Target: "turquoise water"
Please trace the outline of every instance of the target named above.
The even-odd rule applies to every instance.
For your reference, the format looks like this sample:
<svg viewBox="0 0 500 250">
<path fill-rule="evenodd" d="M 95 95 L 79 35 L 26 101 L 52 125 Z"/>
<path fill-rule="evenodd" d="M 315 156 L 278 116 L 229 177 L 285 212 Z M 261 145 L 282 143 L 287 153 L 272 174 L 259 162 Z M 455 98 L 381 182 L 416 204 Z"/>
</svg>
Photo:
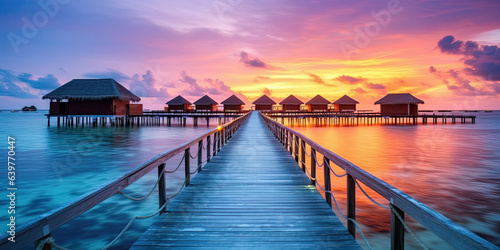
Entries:
<svg viewBox="0 0 500 250">
<path fill-rule="evenodd" d="M 363 126 L 320 127 L 310 126 L 293 128 L 354 163 L 409 194 L 463 226 L 496 244 L 500 244 L 500 151 L 500 112 L 488 113 L 473 113 L 478 116 L 477 124 L 463 124 L 403 126 Z M 0 151 L 0 161 L 7 162 L 7 135 L 16 138 L 16 171 L 17 199 L 16 218 L 19 226 L 118 177 L 156 155 L 190 140 L 214 128 L 215 120 L 210 128 L 187 126 L 132 127 L 47 127 L 46 112 L 19 112 L 1 111 L 0 116 L 0 135 L 4 137 L 4 145 Z M 140 202 L 131 201 L 120 195 L 114 196 L 57 230 L 52 235 L 61 246 L 74 249 L 98 249 L 110 242 L 122 229 L 134 215 L 147 215 L 156 211 L 158 204 L 158 197 L 155 191 L 148 199 Z M 374 206 L 357 192 L 357 215 L 364 231 L 375 248 L 384 249 L 388 248 L 389 212 Z M 153 219 L 137 220 L 114 249 L 128 248 L 152 222 Z M 139 197 L 147 193 L 156 181 L 156 170 L 147 175 L 124 191 Z M 6 167 L 1 174 L 3 190 L 0 195 L 1 222 L 8 223 L 7 172 Z M 437 248 L 447 248 L 444 243 L 410 220 L 410 224 L 429 246 Z M 175 174 L 166 176 L 168 193 L 175 193 L 182 183 L 184 173 L 183 169 Z M 332 184 L 342 207 L 345 179 L 335 179 Z M 178 156 L 167 163 L 167 168 L 175 168 L 182 157 Z M 409 246 L 415 246 L 415 242 L 407 235 Z"/>
<path fill-rule="evenodd" d="M 48 127 L 44 111 L 12 113 L 4 110 L 0 114 L 0 134 L 3 138 L 4 145 L 0 151 L 1 162 L 7 162 L 7 136 L 16 137 L 16 185 L 18 189 L 16 193 L 16 225 L 25 223 L 114 179 L 160 153 L 189 141 L 215 128 L 217 121 L 211 121 L 211 127 L 202 126 L 196 127 L 190 126 L 182 127 L 173 122 L 173 126 L 143 127 L 57 127 L 53 118 L 52 126 Z M 143 201 L 132 201 L 120 195 L 114 196 L 57 230 L 52 235 L 61 246 L 73 249 L 98 249 L 110 242 L 122 229 L 134 215 L 149 215 L 158 209 L 158 198 L 156 190 L 150 197 Z M 155 218 L 143 220 L 137 220 L 116 246 L 116 249 L 129 247 Z M 123 191 L 137 197 L 147 194 L 156 181 L 157 171 L 153 171 Z M 184 172 L 181 168 L 179 172 L 167 175 L 167 193 L 175 193 L 182 184 Z M 8 223 L 8 199 L 0 199 L 1 221 Z M 2 172 L 3 180 L 1 197 L 6 197 L 7 193 L 6 188 L 8 184 L 6 167 Z M 167 162 L 167 169 L 175 168 L 183 156 L 177 156 Z M 192 165 L 196 164 L 193 159 Z"/>
</svg>

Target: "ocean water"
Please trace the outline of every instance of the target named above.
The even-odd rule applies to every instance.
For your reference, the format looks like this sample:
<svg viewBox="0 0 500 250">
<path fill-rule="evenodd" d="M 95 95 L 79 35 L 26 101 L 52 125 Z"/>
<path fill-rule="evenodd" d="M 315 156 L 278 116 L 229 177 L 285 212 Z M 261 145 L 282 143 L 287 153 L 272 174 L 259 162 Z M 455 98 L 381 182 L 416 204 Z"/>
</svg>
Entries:
<svg viewBox="0 0 500 250">
<path fill-rule="evenodd" d="M 500 112 L 488 113 L 472 113 L 478 116 L 476 124 L 463 124 L 400 126 L 363 125 L 355 126 L 294 126 L 293 128 L 378 177 L 407 193 L 461 225 L 500 246 L 500 156 Z M 0 114 L 0 133 L 4 138 L 4 146 L 0 151 L 0 161 L 7 162 L 7 136 L 16 137 L 16 225 L 23 224 L 116 178 L 158 154 L 188 141 L 214 128 L 217 121 L 211 121 L 211 127 L 179 126 L 174 122 L 172 127 L 163 126 L 137 127 L 56 127 L 52 119 L 52 126 L 48 127 L 44 111 L 11 113 L 3 110 Z M 120 195 L 114 196 L 55 231 L 52 235 L 59 245 L 73 249 L 98 249 L 110 242 L 135 215 L 149 215 L 158 209 L 157 191 L 142 202 L 131 201 Z M 357 219 L 374 249 L 387 249 L 389 245 L 389 211 L 375 206 L 357 191 Z M 112 249 L 128 248 L 156 218 L 136 220 L 131 228 Z M 134 196 L 141 196 L 149 192 L 156 181 L 156 171 L 153 171 L 123 191 Z M 427 246 L 442 249 L 450 248 L 445 243 L 408 218 L 410 226 Z M 7 172 L 5 167 L 2 171 L 3 180 L 0 203 L 2 222 L 8 223 Z M 184 172 L 181 166 L 180 172 L 167 176 L 167 193 L 174 194 L 182 184 Z M 333 178 L 332 187 L 341 207 L 345 210 L 345 179 Z M 179 162 L 181 155 L 167 162 L 167 169 L 174 169 Z M 407 233 L 406 242 L 409 249 L 419 247 Z M 385 202 L 372 191 L 366 191 L 380 202 Z M 318 176 L 321 182 L 321 170 Z M 5 232 L 8 226 L 3 226 Z"/>
<path fill-rule="evenodd" d="M 8 151 L 7 136 L 16 138 L 15 150 L 16 176 L 16 222 L 17 226 L 27 222 L 80 196 L 116 178 L 162 152 L 187 142 L 217 127 L 217 120 L 211 120 L 211 126 L 191 126 L 188 118 L 188 125 L 182 128 L 174 120 L 171 126 L 115 127 L 56 127 L 54 117 L 49 128 L 47 124 L 46 111 L 12 113 L 3 110 L 0 114 L 0 134 L 3 138 L 4 144 L 0 152 L 0 160 L 6 164 Z M 158 195 L 156 191 L 144 201 L 132 201 L 120 195 L 115 195 L 52 233 L 58 245 L 72 249 L 100 249 L 110 242 L 125 226 L 134 215 L 144 216 L 155 212 L 158 208 Z M 131 228 L 113 248 L 118 249 L 128 248 L 153 221 L 155 217 L 144 220 L 136 220 Z M 123 191 L 137 197 L 147 194 L 157 180 L 157 171 L 152 171 Z M 0 201 L 2 232 L 7 231 L 8 215 L 8 201 L 6 188 L 8 187 L 7 168 L 2 168 L 1 174 L 3 182 Z M 167 175 L 167 194 L 173 194 L 182 186 L 184 171 L 182 166 L 178 172 Z M 167 162 L 167 169 L 174 169 L 182 159 L 180 154 Z M 191 166 L 196 166 L 196 160 L 192 160 Z M 197 152 L 193 146 L 192 152 Z M 33 249 L 33 244 L 27 249 Z"/>
<path fill-rule="evenodd" d="M 374 175 L 408 194 L 457 223 L 499 246 L 500 243 L 500 111 L 493 112 L 465 113 L 463 115 L 477 115 L 476 124 L 444 124 L 404 125 L 317 126 L 311 123 L 292 126 L 288 120 L 282 121 L 287 125 Z M 371 245 L 376 249 L 390 249 L 390 211 L 374 205 L 357 189 L 356 197 L 357 207 L 357 220 L 361 225 L 363 233 L 367 236 Z M 410 218 L 409 225 L 421 240 L 429 247 L 440 249 L 454 249 Z M 346 179 L 332 176 L 332 189 L 342 209 L 346 212 Z M 410 235 L 406 234 L 406 243 L 408 248 L 421 248 Z M 365 190 L 379 202 L 387 205 L 388 202 L 366 186 Z M 318 176 L 323 186 L 322 168 Z M 343 173 L 342 169 L 335 167 L 338 173 Z"/>
</svg>

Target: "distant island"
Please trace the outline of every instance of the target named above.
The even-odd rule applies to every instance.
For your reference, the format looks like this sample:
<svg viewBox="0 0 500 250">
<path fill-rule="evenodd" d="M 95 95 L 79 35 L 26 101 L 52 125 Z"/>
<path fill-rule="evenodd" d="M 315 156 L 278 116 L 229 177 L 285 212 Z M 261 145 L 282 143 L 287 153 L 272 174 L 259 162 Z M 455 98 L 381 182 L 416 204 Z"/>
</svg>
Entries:
<svg viewBox="0 0 500 250">
<path fill-rule="evenodd" d="M 25 106 L 21 109 L 23 110 L 21 111 L 37 111 L 37 108 L 33 105 L 29 106 L 31 107 Z"/>
</svg>

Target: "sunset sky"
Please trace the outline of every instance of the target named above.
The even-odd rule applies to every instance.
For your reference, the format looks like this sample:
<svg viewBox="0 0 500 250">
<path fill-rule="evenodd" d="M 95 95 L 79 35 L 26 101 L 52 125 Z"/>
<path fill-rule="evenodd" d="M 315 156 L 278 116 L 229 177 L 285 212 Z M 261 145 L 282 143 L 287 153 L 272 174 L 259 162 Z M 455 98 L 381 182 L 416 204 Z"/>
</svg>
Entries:
<svg viewBox="0 0 500 250">
<path fill-rule="evenodd" d="M 500 0 L 423 1 L 415 0 L 340 1 L 300 0 L 291 1 L 235 0 L 192 0 L 188 1 L 166 0 L 133 1 L 129 0 L 86 1 L 56 0 L 27 1 L 4 0 L 0 9 L 0 94 L 2 99 L 0 109 L 16 109 L 33 104 L 42 109 L 48 109 L 48 101 L 40 99 L 43 95 L 74 78 L 113 78 L 142 98 L 145 109 L 163 109 L 166 102 L 180 93 L 192 102 L 207 93 L 219 102 L 235 92 L 249 103 L 265 93 L 278 101 L 293 93 L 305 102 L 319 93 L 332 102 L 346 93 L 360 102 L 359 109 L 379 110 L 373 103 L 388 93 L 411 93 L 426 102 L 420 109 L 500 109 Z"/>
</svg>

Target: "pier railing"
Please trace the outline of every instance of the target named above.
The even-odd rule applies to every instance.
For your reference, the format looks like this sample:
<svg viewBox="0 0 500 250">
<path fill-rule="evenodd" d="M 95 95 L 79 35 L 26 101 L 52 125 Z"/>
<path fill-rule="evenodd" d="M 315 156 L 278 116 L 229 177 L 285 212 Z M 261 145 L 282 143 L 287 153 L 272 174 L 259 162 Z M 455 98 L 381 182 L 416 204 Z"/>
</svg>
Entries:
<svg viewBox="0 0 500 250">
<path fill-rule="evenodd" d="M 174 197 L 166 197 L 165 174 L 174 172 L 179 169 L 180 165 L 173 171 L 165 171 L 165 162 L 170 159 L 179 154 L 183 154 L 185 177 L 184 183 L 179 192 L 186 186 L 190 184 L 191 175 L 201 170 L 203 159 L 203 150 L 206 150 L 205 158 L 205 162 L 208 162 L 232 136 L 248 117 L 248 113 L 201 136 L 182 145 L 162 153 L 147 161 L 138 167 L 124 174 L 120 177 L 107 183 L 93 191 L 91 191 L 68 203 L 54 210 L 48 212 L 30 222 L 24 224 L 17 228 L 15 232 L 15 242 L 8 241 L 10 234 L 3 234 L 0 240 L 0 249 L 21 249 L 31 244 L 37 248 L 49 249 L 54 241 L 47 241 L 53 231 L 80 215 L 114 195 L 119 193 L 123 194 L 122 190 L 156 168 L 158 171 L 158 180 L 155 186 L 158 186 L 159 200 L 159 210 L 149 217 L 166 211 L 168 199 Z M 190 158 L 197 158 L 198 165 L 193 173 L 190 169 Z M 194 146 L 199 146 L 195 156 L 191 156 L 190 148 Z M 127 197 L 134 200 L 142 200 L 143 198 L 135 198 L 125 195 Z M 118 237 L 104 248 L 106 248 L 112 245 Z M 133 220 L 129 224 L 122 232 L 126 231 Z"/>
<path fill-rule="evenodd" d="M 358 228 L 356 221 L 356 186 L 375 204 L 391 210 L 391 249 L 404 249 L 404 241 L 405 229 L 414 236 L 411 230 L 405 222 L 405 214 L 410 216 L 426 228 L 458 249 L 500 249 L 490 242 L 459 225 L 398 189 L 371 174 L 320 145 L 303 135 L 273 120 L 265 115 L 261 114 L 270 130 L 292 155 L 314 184 L 321 188 L 325 193 L 325 199 L 331 207 L 335 205 L 347 221 L 347 229 L 354 237 Z M 342 212 L 331 190 L 331 173 L 338 177 L 347 176 L 347 214 Z M 389 202 L 388 206 L 378 203 L 363 190 L 358 181 L 375 191 Z M 323 170 L 324 183 L 316 182 L 316 173 L 319 167 Z M 330 162 L 345 170 L 344 174 L 339 175 L 333 171 Z M 310 171 L 306 166 L 306 154 L 310 159 Z M 323 155 L 322 165 L 318 163 L 318 154 Z M 307 145 L 309 145 L 310 151 L 306 153 Z M 417 242 L 422 243 L 416 238 Z"/>
</svg>

